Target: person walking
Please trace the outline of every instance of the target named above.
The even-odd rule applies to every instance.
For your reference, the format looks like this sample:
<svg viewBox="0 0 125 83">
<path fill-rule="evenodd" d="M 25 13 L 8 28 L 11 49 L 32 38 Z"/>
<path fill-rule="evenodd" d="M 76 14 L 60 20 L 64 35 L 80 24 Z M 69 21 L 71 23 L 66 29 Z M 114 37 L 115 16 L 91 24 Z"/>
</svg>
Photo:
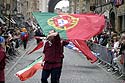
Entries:
<svg viewBox="0 0 125 83">
<path fill-rule="evenodd" d="M 29 37 L 27 32 L 21 32 L 21 39 L 23 44 L 24 50 L 25 50 L 27 46 L 28 38 Z"/>
<path fill-rule="evenodd" d="M 4 47 L 5 43 L 5 41 L 4 37 L 0 36 L 0 83 L 5 83 L 5 75 L 4 77 L 5 73 L 4 75 L 5 64 L 6 54 Z"/>
<path fill-rule="evenodd" d="M 64 40 L 61 40 L 61 39 L 58 32 L 56 32 L 53 30 L 52 29 L 49 33 L 48 37 L 47 35 L 47 40 L 45 44 L 43 52 L 44 54 L 43 58 L 44 57 L 42 65 L 43 65 L 42 75 L 41 79 L 41 83 L 48 83 L 48 80 L 47 80 L 50 75 L 51 75 L 51 83 L 59 83 L 59 78 L 60 80 L 61 73 L 63 62 L 64 55 L 63 54 L 63 47 L 68 44 L 68 41 Z"/>
</svg>

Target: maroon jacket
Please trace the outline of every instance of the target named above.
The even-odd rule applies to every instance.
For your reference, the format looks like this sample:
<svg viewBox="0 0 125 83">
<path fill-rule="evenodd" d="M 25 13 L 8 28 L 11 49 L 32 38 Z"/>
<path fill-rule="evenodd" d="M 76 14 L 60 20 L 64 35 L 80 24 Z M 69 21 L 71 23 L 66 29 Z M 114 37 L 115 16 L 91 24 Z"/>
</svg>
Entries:
<svg viewBox="0 0 125 83">
<path fill-rule="evenodd" d="M 29 34 L 28 36 L 27 32 L 24 36 L 21 36 L 21 40 L 24 41 L 28 41 Z"/>
<path fill-rule="evenodd" d="M 65 41 L 63 41 L 61 40 L 58 34 L 57 36 L 55 36 L 53 40 L 52 39 L 51 43 L 48 41 L 46 42 L 44 48 L 43 53 L 45 54 L 45 58 L 44 59 L 45 63 L 43 69 L 50 69 L 58 67 L 61 67 L 62 65 L 62 61 L 64 57 L 63 52 L 63 50 L 64 52 L 63 47 L 69 43 Z"/>
<path fill-rule="evenodd" d="M 4 73 L 5 65 L 5 60 L 6 56 L 4 48 L 1 46 L 0 47 L 0 81 L 5 81 Z"/>
</svg>

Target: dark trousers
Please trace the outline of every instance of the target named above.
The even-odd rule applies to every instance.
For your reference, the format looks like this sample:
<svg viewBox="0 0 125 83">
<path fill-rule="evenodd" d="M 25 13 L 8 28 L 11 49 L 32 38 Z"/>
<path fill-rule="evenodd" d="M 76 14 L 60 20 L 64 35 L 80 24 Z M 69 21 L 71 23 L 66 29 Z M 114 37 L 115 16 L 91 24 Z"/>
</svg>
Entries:
<svg viewBox="0 0 125 83">
<path fill-rule="evenodd" d="M 27 44 L 27 40 L 23 40 L 22 42 L 23 42 L 24 49 L 26 49 Z"/>
<path fill-rule="evenodd" d="M 58 67 L 60 68 L 55 68 L 48 70 L 43 70 L 42 73 L 41 83 L 48 83 L 48 81 L 47 80 L 50 75 L 51 75 L 51 83 L 59 83 L 60 75 L 61 75 L 61 71 L 62 67 Z"/>
<path fill-rule="evenodd" d="M 6 83 L 4 81 L 0 81 L 0 83 Z"/>
</svg>

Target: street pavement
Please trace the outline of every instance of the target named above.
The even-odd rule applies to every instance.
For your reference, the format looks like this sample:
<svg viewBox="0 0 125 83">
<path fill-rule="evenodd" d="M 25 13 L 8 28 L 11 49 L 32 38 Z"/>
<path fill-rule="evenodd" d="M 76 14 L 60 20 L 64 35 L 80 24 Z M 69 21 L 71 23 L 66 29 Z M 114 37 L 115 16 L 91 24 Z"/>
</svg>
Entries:
<svg viewBox="0 0 125 83">
<path fill-rule="evenodd" d="M 88 61 L 86 59 L 83 55 L 83 54 L 80 53 L 71 49 L 65 48 L 64 53 L 65 56 L 64 61 L 62 72 L 60 83 L 125 83 L 120 81 L 122 80 L 118 80 L 113 77 L 110 73 L 105 72 L 102 68 L 97 65 L 97 63 L 92 64 Z M 15 73 L 19 71 L 36 59 L 40 56 L 44 55 L 42 53 L 43 48 L 29 55 L 27 55 L 27 52 L 33 49 L 36 45 L 36 44 L 35 40 L 30 40 L 32 41 L 29 41 L 27 50 L 24 50 L 23 47 L 20 47 L 19 49 L 20 55 L 19 55 L 13 60 L 8 64 L 7 64 L 5 72 L 6 74 L 6 83 L 42 83 L 40 82 L 41 76 L 41 70 L 37 71 L 37 73 L 31 78 L 25 81 L 20 81 L 15 75 Z M 49 83 L 50 83 L 50 79 L 49 78 Z"/>
</svg>

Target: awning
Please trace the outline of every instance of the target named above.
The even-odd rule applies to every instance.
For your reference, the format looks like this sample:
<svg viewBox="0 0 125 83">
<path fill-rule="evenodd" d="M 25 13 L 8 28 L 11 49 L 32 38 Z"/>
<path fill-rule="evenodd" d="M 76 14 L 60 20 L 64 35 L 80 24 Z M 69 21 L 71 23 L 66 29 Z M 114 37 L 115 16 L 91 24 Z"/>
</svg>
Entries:
<svg viewBox="0 0 125 83">
<path fill-rule="evenodd" d="M 9 19 L 8 17 L 4 16 L 7 20 L 14 24 L 16 24 L 15 20 L 13 18 Z"/>
<path fill-rule="evenodd" d="M 12 18 L 11 17 L 11 22 L 14 24 L 16 24 L 15 20 Z"/>
<path fill-rule="evenodd" d="M 3 18 L 0 18 L 0 22 L 3 24 L 5 24 L 5 22 L 1 19 Z"/>
<path fill-rule="evenodd" d="M 23 25 L 26 27 L 31 27 L 31 25 L 27 22 L 23 22 Z"/>
</svg>

